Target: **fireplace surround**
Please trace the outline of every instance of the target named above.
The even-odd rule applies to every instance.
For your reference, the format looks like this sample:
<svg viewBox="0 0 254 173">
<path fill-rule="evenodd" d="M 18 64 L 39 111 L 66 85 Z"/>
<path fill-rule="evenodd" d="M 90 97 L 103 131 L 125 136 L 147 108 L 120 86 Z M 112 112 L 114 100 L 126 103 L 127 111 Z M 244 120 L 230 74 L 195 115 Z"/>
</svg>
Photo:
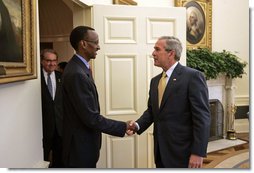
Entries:
<svg viewBox="0 0 254 173">
<path fill-rule="evenodd" d="M 210 99 L 209 101 L 211 117 L 210 126 L 210 132 L 209 141 L 211 141 L 221 139 L 223 138 L 223 134 L 224 120 L 224 111 L 222 103 L 217 99 Z"/>
</svg>

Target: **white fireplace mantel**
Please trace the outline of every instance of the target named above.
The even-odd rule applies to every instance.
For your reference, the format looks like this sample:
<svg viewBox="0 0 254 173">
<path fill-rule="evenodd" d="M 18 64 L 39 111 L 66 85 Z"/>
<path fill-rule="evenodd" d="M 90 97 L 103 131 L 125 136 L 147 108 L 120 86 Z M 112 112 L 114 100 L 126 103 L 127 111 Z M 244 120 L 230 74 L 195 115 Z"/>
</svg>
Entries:
<svg viewBox="0 0 254 173">
<path fill-rule="evenodd" d="M 220 100 L 220 101 L 223 105 L 224 106 L 226 105 L 226 101 L 225 84 L 225 77 L 226 76 L 222 75 L 220 76 L 216 79 L 208 80 L 207 83 L 209 91 L 209 99 L 216 99 Z"/>
</svg>

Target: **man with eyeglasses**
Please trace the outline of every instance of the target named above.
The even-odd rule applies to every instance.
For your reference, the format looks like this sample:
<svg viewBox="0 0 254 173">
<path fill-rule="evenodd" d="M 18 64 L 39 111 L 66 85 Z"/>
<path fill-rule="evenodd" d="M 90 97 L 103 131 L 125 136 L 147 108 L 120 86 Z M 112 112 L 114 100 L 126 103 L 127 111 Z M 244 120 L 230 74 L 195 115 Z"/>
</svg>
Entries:
<svg viewBox="0 0 254 173">
<path fill-rule="evenodd" d="M 63 74 L 63 99 L 64 107 L 63 138 L 63 160 L 66 167 L 70 168 L 96 168 L 96 164 L 98 160 L 101 146 L 101 133 L 104 133 L 116 136 L 123 137 L 127 130 L 134 130 L 132 126 L 127 122 L 118 121 L 106 118 L 100 114 L 100 108 L 97 90 L 90 70 L 89 60 L 96 58 L 97 52 L 100 48 L 98 35 L 93 28 L 85 26 L 78 26 L 71 31 L 70 38 L 70 43 L 76 52 L 75 54 L 68 63 Z"/>
<path fill-rule="evenodd" d="M 61 79 L 61 73 L 57 71 L 56 72 L 58 56 L 55 50 L 49 49 L 44 49 L 41 53 L 41 87 L 42 105 L 43 127 L 43 138 L 44 160 L 50 162 L 49 167 L 56 168 L 63 168 L 62 155 L 62 134 L 63 112 L 62 102 Z"/>
</svg>

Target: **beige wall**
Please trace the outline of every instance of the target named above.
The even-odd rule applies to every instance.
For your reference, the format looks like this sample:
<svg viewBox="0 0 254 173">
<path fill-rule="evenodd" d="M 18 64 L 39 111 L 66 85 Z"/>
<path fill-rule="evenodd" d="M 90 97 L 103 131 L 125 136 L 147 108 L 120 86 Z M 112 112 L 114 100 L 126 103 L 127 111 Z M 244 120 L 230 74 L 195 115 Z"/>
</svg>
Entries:
<svg viewBox="0 0 254 173">
<path fill-rule="evenodd" d="M 213 18 L 212 41 L 212 49 L 215 51 L 221 51 L 224 49 L 230 51 L 238 56 L 243 60 L 247 62 L 248 64 L 245 70 L 247 74 L 240 78 L 236 79 L 236 93 L 235 97 L 236 105 L 249 105 L 249 75 L 250 77 L 249 70 L 249 35 L 250 37 L 249 30 L 249 1 L 245 0 L 222 0 L 224 1 L 218 0 L 213 0 Z"/>
</svg>

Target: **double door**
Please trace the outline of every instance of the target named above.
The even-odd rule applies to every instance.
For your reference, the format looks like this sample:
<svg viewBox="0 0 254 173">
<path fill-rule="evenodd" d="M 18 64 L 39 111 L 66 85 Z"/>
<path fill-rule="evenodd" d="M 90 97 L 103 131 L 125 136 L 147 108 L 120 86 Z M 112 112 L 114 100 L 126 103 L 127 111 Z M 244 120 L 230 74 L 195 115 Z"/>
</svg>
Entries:
<svg viewBox="0 0 254 173">
<path fill-rule="evenodd" d="M 142 7 L 136 6 L 106 5 L 95 5 L 90 8 L 91 25 L 96 30 L 99 35 L 100 41 L 100 49 L 96 58 L 92 63 L 94 76 L 98 91 L 101 109 L 101 114 L 108 118 L 125 121 L 138 119 L 147 108 L 147 104 L 150 80 L 154 76 L 162 72 L 162 69 L 154 66 L 152 54 L 154 45 L 158 37 L 165 35 L 177 36 L 186 48 L 186 13 L 185 8 Z M 102 168 L 154 168 L 153 151 L 153 127 L 151 126 L 141 135 L 128 136 L 121 138 L 103 134 L 102 147 L 99 161 L 97 167 Z M 182 55 L 180 62 L 185 65 L 186 57 L 186 50 L 184 49 Z"/>
</svg>

